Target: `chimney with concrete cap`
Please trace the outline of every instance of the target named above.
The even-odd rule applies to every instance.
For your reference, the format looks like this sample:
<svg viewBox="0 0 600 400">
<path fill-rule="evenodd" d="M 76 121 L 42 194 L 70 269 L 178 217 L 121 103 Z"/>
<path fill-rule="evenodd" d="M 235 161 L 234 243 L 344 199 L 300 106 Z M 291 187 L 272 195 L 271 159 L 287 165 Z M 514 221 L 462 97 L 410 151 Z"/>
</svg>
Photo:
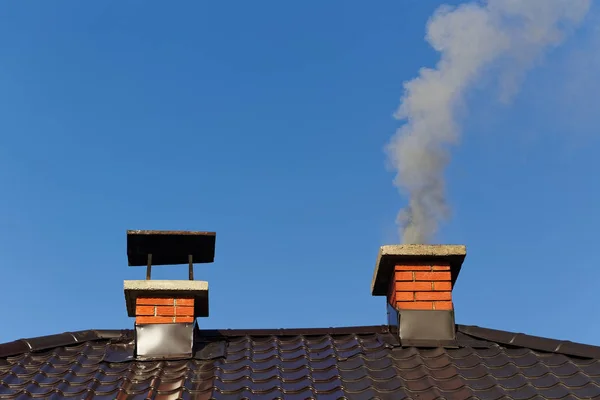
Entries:
<svg viewBox="0 0 600 400">
<path fill-rule="evenodd" d="M 193 354 L 193 334 L 197 317 L 207 317 L 209 313 L 208 306 L 208 282 L 194 280 L 193 263 L 210 263 L 214 261 L 216 234 L 211 232 L 166 231 L 127 231 L 127 253 L 129 266 L 146 266 L 146 280 L 127 280 L 123 282 L 128 315 L 135 318 L 136 346 L 136 354 L 138 358 L 145 359 L 187 357 Z M 151 280 L 151 272 L 154 265 L 188 264 L 188 280 Z"/>
<path fill-rule="evenodd" d="M 466 254 L 466 247 L 462 245 L 389 245 L 380 247 L 371 288 L 372 296 L 386 296 L 388 308 L 389 324 L 398 327 L 401 339 L 410 340 L 454 340 L 454 308 L 452 300 L 452 291 Z"/>
</svg>

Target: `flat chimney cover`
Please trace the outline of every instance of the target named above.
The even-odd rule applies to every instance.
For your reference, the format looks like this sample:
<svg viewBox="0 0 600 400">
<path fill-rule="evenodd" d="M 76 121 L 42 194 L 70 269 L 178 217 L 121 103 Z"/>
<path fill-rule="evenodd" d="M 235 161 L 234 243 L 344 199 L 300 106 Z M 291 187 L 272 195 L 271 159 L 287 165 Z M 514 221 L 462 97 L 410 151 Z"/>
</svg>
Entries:
<svg viewBox="0 0 600 400">
<path fill-rule="evenodd" d="M 176 231 L 136 230 L 129 230 L 127 233 L 127 244 L 128 266 L 147 266 L 148 262 L 148 255 L 152 254 L 151 262 L 153 266 L 161 265 L 188 264 L 190 254 L 194 263 L 210 263 L 214 262 L 216 236 L 216 232 Z"/>
</svg>

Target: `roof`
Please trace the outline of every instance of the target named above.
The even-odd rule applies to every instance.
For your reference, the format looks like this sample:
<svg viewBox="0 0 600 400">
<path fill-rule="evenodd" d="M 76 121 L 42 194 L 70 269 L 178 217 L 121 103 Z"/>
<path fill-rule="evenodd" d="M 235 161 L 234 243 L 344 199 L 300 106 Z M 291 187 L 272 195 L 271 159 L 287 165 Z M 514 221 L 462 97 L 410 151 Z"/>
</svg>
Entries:
<svg viewBox="0 0 600 400">
<path fill-rule="evenodd" d="M 512 398 L 517 399 L 542 398 L 591 398 L 600 396 L 600 347 L 591 346 L 457 324 L 457 339 L 453 346 L 438 347 L 434 345 L 404 346 L 389 326 L 285 330 L 203 330 L 195 332 L 195 351 L 192 360 L 135 361 L 132 331 L 84 331 L 16 341 L 0 345 L 0 399 L 48 398 L 107 399 L 271 399 L 275 398 L 296 399 L 316 398 L 331 399 L 473 398 L 486 399 Z"/>
</svg>

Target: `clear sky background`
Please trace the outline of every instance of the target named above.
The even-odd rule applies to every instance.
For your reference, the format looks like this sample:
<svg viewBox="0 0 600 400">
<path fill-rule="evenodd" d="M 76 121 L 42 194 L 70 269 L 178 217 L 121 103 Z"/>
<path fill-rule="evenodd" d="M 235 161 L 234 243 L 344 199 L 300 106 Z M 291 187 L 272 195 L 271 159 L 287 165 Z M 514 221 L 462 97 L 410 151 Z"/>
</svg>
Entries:
<svg viewBox="0 0 600 400">
<path fill-rule="evenodd" d="M 0 9 L 0 255 L 2 305 L 0 342 L 73 330 L 132 328 L 134 320 L 126 315 L 122 280 L 144 278 L 145 269 L 126 266 L 126 229 L 216 230 L 216 263 L 196 266 L 196 279 L 210 281 L 210 318 L 198 320 L 200 328 L 257 328 L 371 325 L 386 322 L 385 299 L 370 296 L 370 284 L 379 245 L 398 243 L 395 215 L 406 202 L 392 185 L 393 173 L 387 169 L 383 148 L 400 124 L 391 117 L 402 96 L 402 82 L 414 78 L 421 66 L 434 66 L 438 56 L 424 41 L 425 25 L 439 1 L 328 2 L 267 0 L 223 2 L 98 1 L 94 2 L 2 2 Z M 463 118 L 464 135 L 446 175 L 453 216 L 440 232 L 435 242 L 467 244 L 468 254 L 454 292 L 457 322 L 600 345 L 598 242 L 600 222 L 599 135 L 600 44 L 599 7 L 595 5 L 582 27 L 529 74 L 511 104 L 500 104 L 493 89 L 483 81 L 468 94 L 469 112 Z M 153 279 L 187 279 L 187 266 L 154 267 Z"/>
</svg>

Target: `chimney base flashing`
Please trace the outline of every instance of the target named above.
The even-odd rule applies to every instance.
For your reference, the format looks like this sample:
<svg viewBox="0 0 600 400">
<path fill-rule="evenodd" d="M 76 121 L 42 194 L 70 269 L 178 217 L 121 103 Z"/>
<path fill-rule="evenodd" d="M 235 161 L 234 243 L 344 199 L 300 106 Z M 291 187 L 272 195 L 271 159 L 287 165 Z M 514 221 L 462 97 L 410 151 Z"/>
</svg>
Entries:
<svg viewBox="0 0 600 400">
<path fill-rule="evenodd" d="M 193 354 L 194 323 L 175 323 L 173 324 L 156 324 L 136 325 L 135 330 L 136 356 L 137 360 L 174 359 L 185 359 L 192 358 Z"/>
<path fill-rule="evenodd" d="M 208 282 L 204 281 L 176 280 L 127 280 L 123 282 L 128 316 L 131 317 L 136 317 L 136 300 L 139 298 L 194 298 L 194 318 L 209 316 L 208 295 Z"/>
<path fill-rule="evenodd" d="M 390 281 L 393 277 L 393 272 L 396 265 L 422 265 L 426 263 L 433 264 L 437 263 L 442 264 L 449 265 L 451 269 L 451 282 L 453 287 L 457 278 L 466 255 L 466 246 L 462 245 L 433 245 L 405 244 L 403 245 L 389 245 L 381 246 L 378 255 L 371 286 L 371 292 L 373 296 L 386 296 L 388 293 Z"/>
<path fill-rule="evenodd" d="M 455 340 L 455 320 L 453 311 L 439 310 L 398 310 L 398 332 L 401 343 L 405 341 L 418 341 L 424 343 L 430 341 L 451 341 Z"/>
</svg>

